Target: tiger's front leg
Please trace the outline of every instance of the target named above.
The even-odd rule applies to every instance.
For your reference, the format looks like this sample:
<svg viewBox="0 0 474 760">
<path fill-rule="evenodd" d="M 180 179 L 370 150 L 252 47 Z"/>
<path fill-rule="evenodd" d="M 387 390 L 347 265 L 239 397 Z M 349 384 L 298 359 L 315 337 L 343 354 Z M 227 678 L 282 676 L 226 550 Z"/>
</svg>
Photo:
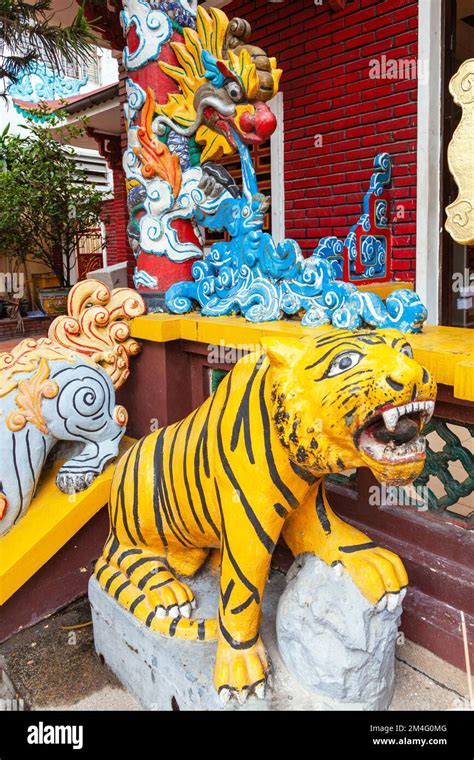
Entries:
<svg viewBox="0 0 474 760">
<path fill-rule="evenodd" d="M 262 699 L 265 694 L 265 687 L 269 674 L 269 664 L 264 645 L 259 633 L 263 595 L 268 576 L 273 549 L 282 529 L 283 519 L 276 514 L 266 513 L 263 517 L 251 505 L 232 503 L 231 498 L 225 508 L 220 503 L 221 517 L 221 560 L 220 593 L 218 617 L 218 644 L 214 672 L 214 685 L 221 699 L 225 703 L 234 695 L 242 704 L 252 692 Z M 245 519 L 252 509 L 253 520 Z"/>
<path fill-rule="evenodd" d="M 303 503 L 288 517 L 283 530 L 283 536 L 294 556 L 305 553 L 314 554 L 324 560 L 328 565 L 342 566 L 348 571 L 353 581 L 369 602 L 394 609 L 398 603 L 400 591 L 408 585 L 408 577 L 403 564 L 399 557 L 387 549 L 377 546 L 369 537 L 341 519 L 330 509 L 322 479 L 311 490 Z"/>
</svg>

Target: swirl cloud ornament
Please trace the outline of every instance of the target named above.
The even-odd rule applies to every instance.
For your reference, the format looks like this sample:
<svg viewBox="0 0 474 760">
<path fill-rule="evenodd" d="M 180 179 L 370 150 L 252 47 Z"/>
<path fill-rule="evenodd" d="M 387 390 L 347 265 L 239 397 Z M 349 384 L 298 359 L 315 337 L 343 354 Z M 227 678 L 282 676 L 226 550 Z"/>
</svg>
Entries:
<svg viewBox="0 0 474 760">
<path fill-rule="evenodd" d="M 115 402 L 115 390 L 123 384 L 129 375 L 131 358 L 139 352 L 140 346 L 130 335 L 130 319 L 143 314 L 145 309 L 141 296 L 126 287 L 111 291 L 99 281 L 86 280 L 73 287 L 69 294 L 67 315 L 58 317 L 51 325 L 48 338 L 23 340 L 10 352 L 0 353 L 0 443 L 2 454 L 0 465 L 0 536 L 12 529 L 27 512 L 49 453 L 58 441 L 67 441 L 74 445 L 69 458 L 60 468 L 55 482 L 64 493 L 75 493 L 88 487 L 118 453 L 127 422 L 127 411 Z"/>
</svg>

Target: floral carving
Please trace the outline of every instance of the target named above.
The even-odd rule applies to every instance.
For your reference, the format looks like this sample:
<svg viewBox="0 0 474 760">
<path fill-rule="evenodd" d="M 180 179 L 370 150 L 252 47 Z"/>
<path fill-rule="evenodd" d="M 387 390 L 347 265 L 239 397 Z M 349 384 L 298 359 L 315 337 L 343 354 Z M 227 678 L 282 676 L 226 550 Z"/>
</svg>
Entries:
<svg viewBox="0 0 474 760">
<path fill-rule="evenodd" d="M 19 382 L 18 387 L 20 392 L 15 399 L 17 407 L 8 414 L 6 422 L 8 428 L 13 432 L 21 430 L 28 422 L 32 424 L 42 433 L 48 433 L 48 428 L 44 419 L 41 408 L 43 398 L 53 399 L 59 391 L 57 383 L 49 378 L 50 368 L 46 359 L 41 357 L 37 371 L 32 376 Z"/>
</svg>

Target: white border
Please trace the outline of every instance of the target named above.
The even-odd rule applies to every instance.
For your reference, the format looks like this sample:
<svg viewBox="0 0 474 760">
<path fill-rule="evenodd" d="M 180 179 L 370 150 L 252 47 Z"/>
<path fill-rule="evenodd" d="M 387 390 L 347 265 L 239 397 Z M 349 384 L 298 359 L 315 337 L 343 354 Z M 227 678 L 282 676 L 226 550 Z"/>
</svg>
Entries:
<svg viewBox="0 0 474 760">
<path fill-rule="evenodd" d="M 442 151 L 441 132 L 442 104 L 442 0 L 419 0 L 418 33 L 418 69 L 424 74 L 418 78 L 417 174 L 416 247 L 416 290 L 428 310 L 428 323 L 438 325 L 440 308 L 441 202 L 441 181 Z"/>
</svg>

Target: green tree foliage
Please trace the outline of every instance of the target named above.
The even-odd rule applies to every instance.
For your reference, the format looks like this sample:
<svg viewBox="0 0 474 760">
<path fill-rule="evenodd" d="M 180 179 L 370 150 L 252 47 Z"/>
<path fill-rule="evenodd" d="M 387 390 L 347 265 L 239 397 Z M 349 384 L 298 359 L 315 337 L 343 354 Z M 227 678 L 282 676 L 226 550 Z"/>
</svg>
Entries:
<svg viewBox="0 0 474 760">
<path fill-rule="evenodd" d="M 3 83 L 0 87 L 4 88 L 0 95 L 4 97 L 7 84 L 17 82 L 19 78 L 34 62 L 43 62 L 55 71 L 62 71 L 64 63 L 73 63 L 78 60 L 87 60 L 90 56 L 96 38 L 84 14 L 83 7 L 79 8 L 70 26 L 63 26 L 53 23 L 52 0 L 34 0 L 30 3 L 17 0 L 0 0 L 0 79 Z"/>
<path fill-rule="evenodd" d="M 49 118 L 48 123 L 29 123 L 25 135 L 10 135 L 7 128 L 0 137 L 0 254 L 25 264 L 29 261 L 41 262 L 54 272 L 63 286 L 69 286 L 76 263 L 76 251 L 78 243 L 93 228 L 98 226 L 105 195 L 88 182 L 84 172 L 77 167 L 73 149 L 67 145 L 80 130 L 74 128 L 60 129 L 60 114 Z M 52 136 L 53 129 L 57 139 Z"/>
</svg>

